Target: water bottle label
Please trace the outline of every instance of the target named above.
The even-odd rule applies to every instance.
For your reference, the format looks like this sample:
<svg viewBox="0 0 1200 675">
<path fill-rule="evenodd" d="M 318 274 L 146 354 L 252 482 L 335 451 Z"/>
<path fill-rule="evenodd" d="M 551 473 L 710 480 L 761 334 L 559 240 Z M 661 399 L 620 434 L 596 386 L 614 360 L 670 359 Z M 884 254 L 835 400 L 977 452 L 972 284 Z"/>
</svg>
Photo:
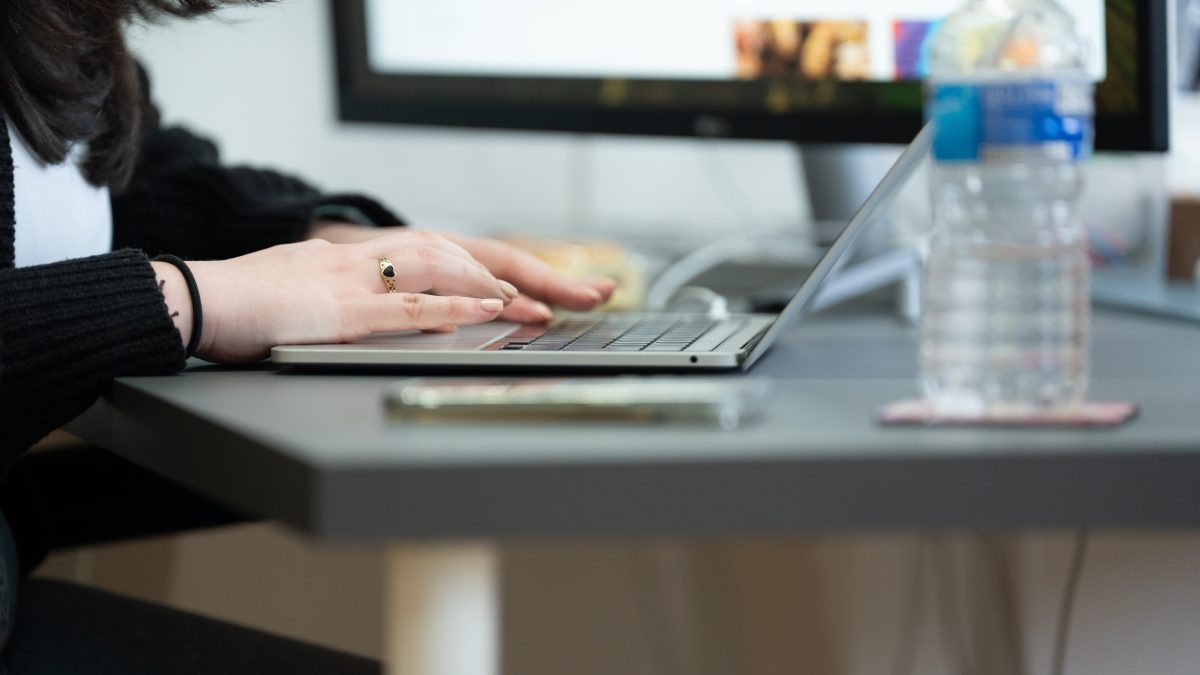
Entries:
<svg viewBox="0 0 1200 675">
<path fill-rule="evenodd" d="M 935 124 L 934 159 L 941 161 L 1074 161 L 1090 156 L 1093 136 L 1092 118 L 1093 110 L 1092 85 L 1088 80 L 1035 80 L 959 83 L 939 83 L 934 86 L 930 115 Z"/>
</svg>

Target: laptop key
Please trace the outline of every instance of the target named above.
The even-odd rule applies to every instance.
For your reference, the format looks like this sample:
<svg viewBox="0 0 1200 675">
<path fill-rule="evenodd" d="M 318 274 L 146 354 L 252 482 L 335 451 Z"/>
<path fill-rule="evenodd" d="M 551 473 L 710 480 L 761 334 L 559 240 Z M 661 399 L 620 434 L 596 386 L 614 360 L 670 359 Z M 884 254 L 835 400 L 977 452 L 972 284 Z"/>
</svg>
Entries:
<svg viewBox="0 0 1200 675">
<path fill-rule="evenodd" d="M 633 315 L 611 315 L 601 319 L 565 319 L 539 336 L 523 336 L 508 340 L 503 349 L 514 351 L 611 351 L 630 352 L 647 350 L 656 351 L 682 351 L 711 329 L 715 322 L 706 318 L 648 317 Z"/>
<path fill-rule="evenodd" d="M 565 346 L 561 351 L 570 351 L 574 352 L 585 351 L 603 351 L 607 345 L 599 344 L 582 344 L 577 342 Z"/>
</svg>

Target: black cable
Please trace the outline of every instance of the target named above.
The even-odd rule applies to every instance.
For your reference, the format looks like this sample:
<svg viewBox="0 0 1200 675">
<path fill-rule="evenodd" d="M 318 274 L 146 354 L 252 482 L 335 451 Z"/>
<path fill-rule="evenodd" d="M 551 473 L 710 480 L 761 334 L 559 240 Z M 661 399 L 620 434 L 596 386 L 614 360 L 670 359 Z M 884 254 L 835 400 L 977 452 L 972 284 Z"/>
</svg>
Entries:
<svg viewBox="0 0 1200 675">
<path fill-rule="evenodd" d="M 1089 533 L 1086 528 L 1082 528 L 1077 533 L 1060 604 L 1052 656 L 1051 675 L 1063 675 L 1071 623 L 1077 591 L 1082 575 L 1087 552 Z"/>
<path fill-rule="evenodd" d="M 188 265 L 181 259 L 172 255 L 159 255 L 152 260 L 167 263 L 177 268 L 184 277 L 191 300 L 192 310 L 192 327 L 185 353 L 185 358 L 191 358 L 198 349 L 202 333 L 203 316 L 198 285 Z"/>
</svg>

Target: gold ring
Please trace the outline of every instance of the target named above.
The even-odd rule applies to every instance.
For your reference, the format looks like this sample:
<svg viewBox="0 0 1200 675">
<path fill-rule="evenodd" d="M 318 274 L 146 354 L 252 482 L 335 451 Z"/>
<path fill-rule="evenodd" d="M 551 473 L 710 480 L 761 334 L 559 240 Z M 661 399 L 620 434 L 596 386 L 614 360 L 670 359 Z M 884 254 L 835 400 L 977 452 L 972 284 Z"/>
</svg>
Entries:
<svg viewBox="0 0 1200 675">
<path fill-rule="evenodd" d="M 389 293 L 397 293 L 397 288 L 395 282 L 395 269 L 393 263 L 386 257 L 382 257 L 378 260 L 381 277 Z"/>
</svg>

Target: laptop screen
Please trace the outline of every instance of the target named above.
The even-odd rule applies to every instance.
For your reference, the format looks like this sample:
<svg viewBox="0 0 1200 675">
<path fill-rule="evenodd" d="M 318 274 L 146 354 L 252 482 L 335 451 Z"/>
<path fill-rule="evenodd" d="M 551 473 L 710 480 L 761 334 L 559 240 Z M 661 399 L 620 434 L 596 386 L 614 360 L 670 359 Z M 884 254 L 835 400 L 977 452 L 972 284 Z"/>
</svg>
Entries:
<svg viewBox="0 0 1200 675">
<path fill-rule="evenodd" d="M 927 124 L 907 147 L 843 229 L 782 311 L 779 317 L 750 353 L 744 365 L 749 368 L 783 332 L 790 329 L 816 307 L 818 300 L 831 291 L 836 291 L 836 282 L 842 273 L 842 267 L 849 259 L 861 234 L 875 221 L 875 217 L 907 181 L 928 153 L 932 140 L 932 128 Z"/>
</svg>

